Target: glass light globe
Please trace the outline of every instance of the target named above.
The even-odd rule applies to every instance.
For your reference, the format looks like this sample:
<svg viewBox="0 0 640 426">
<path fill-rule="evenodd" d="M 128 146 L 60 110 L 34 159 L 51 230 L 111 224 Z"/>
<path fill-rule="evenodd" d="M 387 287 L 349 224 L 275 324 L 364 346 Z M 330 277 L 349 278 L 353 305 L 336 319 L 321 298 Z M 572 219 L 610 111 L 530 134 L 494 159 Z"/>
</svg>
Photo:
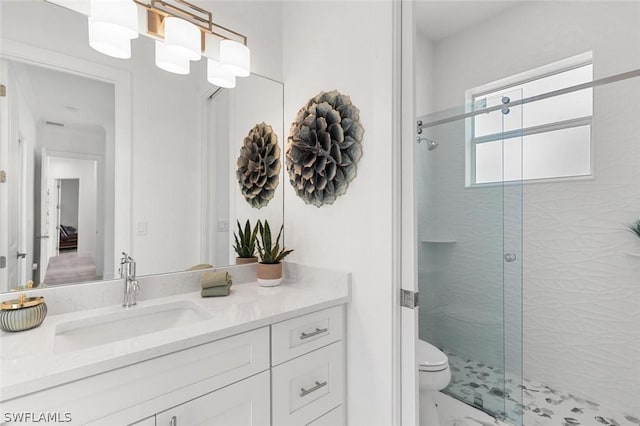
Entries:
<svg viewBox="0 0 640 426">
<path fill-rule="evenodd" d="M 232 40 L 222 40 L 220 43 L 220 62 L 227 68 L 237 76 L 242 77 L 246 77 L 250 75 L 250 49 L 242 43 Z"/>
<path fill-rule="evenodd" d="M 219 62 L 208 58 L 207 63 L 207 78 L 210 83 L 217 86 L 225 88 L 234 88 L 236 85 L 236 76 L 224 66 Z"/>
<path fill-rule="evenodd" d="M 89 45 L 98 52 L 120 59 L 127 59 L 131 57 L 131 41 L 129 38 L 120 36 L 114 36 L 111 30 L 112 29 L 110 25 L 105 25 L 100 22 L 92 22 L 92 18 L 89 16 L 88 22 Z"/>
<path fill-rule="evenodd" d="M 172 73 L 185 75 L 190 73 L 190 60 L 176 54 L 166 46 L 166 44 L 157 40 L 155 42 L 155 62 L 158 67 L 164 70 Z"/>
<path fill-rule="evenodd" d="M 165 30 L 164 41 L 168 49 L 173 51 L 177 55 L 189 60 L 199 60 L 201 57 L 201 30 L 195 25 L 182 19 L 175 17 L 167 17 L 164 21 Z"/>
</svg>

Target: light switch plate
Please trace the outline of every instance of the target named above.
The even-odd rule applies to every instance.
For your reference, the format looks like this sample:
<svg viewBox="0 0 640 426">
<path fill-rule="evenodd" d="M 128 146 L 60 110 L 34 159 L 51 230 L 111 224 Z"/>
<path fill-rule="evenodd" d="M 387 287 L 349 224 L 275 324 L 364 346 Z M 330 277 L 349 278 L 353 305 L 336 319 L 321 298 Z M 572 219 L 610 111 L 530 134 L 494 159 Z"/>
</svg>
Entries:
<svg viewBox="0 0 640 426">
<path fill-rule="evenodd" d="M 228 232 L 229 230 L 229 221 L 225 220 L 219 220 L 217 223 L 217 231 L 220 232 Z"/>
</svg>

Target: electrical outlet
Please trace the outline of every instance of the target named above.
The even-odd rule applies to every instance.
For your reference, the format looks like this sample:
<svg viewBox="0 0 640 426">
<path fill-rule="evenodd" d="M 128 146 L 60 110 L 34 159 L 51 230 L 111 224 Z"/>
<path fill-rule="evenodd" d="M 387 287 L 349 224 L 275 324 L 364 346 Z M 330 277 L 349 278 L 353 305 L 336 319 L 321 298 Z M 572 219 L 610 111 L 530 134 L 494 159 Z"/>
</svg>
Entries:
<svg viewBox="0 0 640 426">
<path fill-rule="evenodd" d="M 219 220 L 217 223 L 217 231 L 220 232 L 228 232 L 229 230 L 229 221 L 227 220 Z"/>
</svg>

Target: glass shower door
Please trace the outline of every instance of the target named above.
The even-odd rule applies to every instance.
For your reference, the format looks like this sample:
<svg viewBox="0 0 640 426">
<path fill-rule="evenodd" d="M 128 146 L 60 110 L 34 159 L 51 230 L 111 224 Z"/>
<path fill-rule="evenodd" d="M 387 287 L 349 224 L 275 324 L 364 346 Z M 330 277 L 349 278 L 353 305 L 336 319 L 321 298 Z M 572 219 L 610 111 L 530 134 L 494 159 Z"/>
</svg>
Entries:
<svg viewBox="0 0 640 426">
<path fill-rule="evenodd" d="M 418 138 L 416 165 L 419 245 L 418 250 L 418 272 L 421 301 L 419 316 L 419 338 L 438 347 L 448 355 L 452 376 L 451 383 L 443 392 L 496 417 L 508 419 L 512 424 L 521 425 L 522 339 L 522 166 L 519 142 L 521 135 L 521 108 L 510 106 L 510 102 L 519 99 L 519 93 L 508 93 L 497 97 L 478 101 L 464 108 L 422 117 L 423 129 Z M 489 113 L 452 120 L 446 117 L 454 117 L 495 105 L 497 109 Z"/>
</svg>

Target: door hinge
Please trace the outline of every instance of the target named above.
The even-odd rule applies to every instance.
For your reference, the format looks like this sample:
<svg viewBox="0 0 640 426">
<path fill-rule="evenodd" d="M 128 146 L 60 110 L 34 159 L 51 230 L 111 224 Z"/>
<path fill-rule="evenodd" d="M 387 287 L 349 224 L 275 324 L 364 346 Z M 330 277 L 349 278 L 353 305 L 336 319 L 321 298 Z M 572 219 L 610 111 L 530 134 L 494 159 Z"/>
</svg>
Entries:
<svg viewBox="0 0 640 426">
<path fill-rule="evenodd" d="M 0 269 L 2 269 L 6 268 L 7 264 L 7 258 L 4 256 L 0 256 Z"/>
<path fill-rule="evenodd" d="M 6 86 L 4 85 L 0 85 L 0 97 L 6 97 Z"/>
<path fill-rule="evenodd" d="M 7 179 L 6 171 L 2 170 L 0 170 L 0 183 L 6 183 L 6 177 Z"/>
<path fill-rule="evenodd" d="M 419 306 L 419 293 L 407 290 L 401 289 L 401 306 L 409 308 L 414 309 Z"/>
</svg>

